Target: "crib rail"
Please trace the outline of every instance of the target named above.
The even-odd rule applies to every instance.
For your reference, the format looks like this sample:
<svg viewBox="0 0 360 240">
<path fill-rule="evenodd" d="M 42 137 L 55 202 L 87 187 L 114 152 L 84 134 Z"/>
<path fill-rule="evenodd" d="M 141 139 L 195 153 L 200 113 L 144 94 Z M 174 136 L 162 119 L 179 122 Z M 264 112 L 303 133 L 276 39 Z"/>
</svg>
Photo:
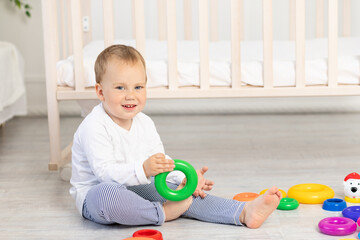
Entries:
<svg viewBox="0 0 360 240">
<path fill-rule="evenodd" d="M 149 89 L 149 98 L 164 98 L 178 96 L 183 98 L 206 97 L 215 96 L 207 90 L 217 91 L 219 88 L 209 86 L 209 41 L 214 41 L 218 39 L 217 10 L 218 0 L 197 0 L 199 10 L 198 14 L 199 30 L 200 61 L 199 70 L 200 83 L 199 87 L 180 87 L 177 78 L 178 67 L 177 62 L 176 7 L 176 0 L 158 0 L 158 19 L 159 39 L 165 39 L 168 43 L 168 88 Z M 311 95 L 314 91 L 305 91 L 306 87 L 318 89 L 322 87 L 305 86 L 305 0 L 289 0 L 290 12 L 290 26 L 289 37 L 296 41 L 296 83 L 295 88 L 304 93 L 301 95 Z M 68 1 L 67 5 L 71 4 L 71 31 L 68 35 L 72 38 L 72 45 L 74 50 L 76 87 L 75 88 L 76 93 L 66 90 L 59 90 L 57 96 L 61 100 L 72 99 L 75 95 L 84 99 L 96 97 L 94 93 L 88 93 L 89 90 L 84 87 L 83 79 L 82 60 L 82 49 L 84 40 L 81 35 L 81 20 L 82 12 L 81 1 L 60 0 L 60 2 Z M 248 96 L 249 87 L 244 87 L 241 83 L 241 72 L 240 43 L 243 37 L 243 0 L 230 0 L 231 6 L 231 69 L 232 83 L 229 89 L 222 89 L 236 92 L 225 96 Z M 256 96 L 262 96 L 268 92 L 269 96 L 281 95 L 284 88 L 274 87 L 273 80 L 273 56 L 272 47 L 273 43 L 272 8 L 272 0 L 263 0 L 263 49 L 264 53 L 263 72 L 264 85 L 260 91 L 258 86 L 252 91 L 259 94 L 249 94 Z M 328 37 L 329 41 L 328 80 L 328 88 L 337 87 L 337 43 L 338 9 L 337 0 L 328 0 Z M 136 48 L 146 57 L 145 38 L 145 23 L 144 0 L 132 0 L 132 7 Z M 104 48 L 114 43 L 114 21 L 113 0 L 103 0 L 104 32 Z M 184 0 L 184 39 L 192 39 L 191 0 Z M 323 37 L 324 31 L 324 0 L 316 0 L 316 36 Z M 343 0 L 343 23 L 344 27 L 343 35 L 347 37 L 350 33 L 350 0 Z M 339 95 L 348 95 L 345 87 L 339 89 Z M 207 13 L 210 8 L 210 19 Z M 168 90 L 170 94 L 166 94 L 164 90 Z M 266 89 L 273 90 L 260 92 Z M 176 94 L 170 93 L 177 90 Z M 157 94 L 160 90 L 163 94 Z M 62 6 L 64 12 L 66 7 Z M 209 30 L 209 22 L 211 27 Z"/>
<path fill-rule="evenodd" d="M 209 41 L 217 41 L 218 35 L 217 7 L 220 1 L 216 0 L 183 0 L 184 6 L 184 39 L 192 39 L 192 2 L 196 1 L 198 5 L 199 39 L 200 62 L 199 69 L 200 85 L 192 87 L 180 87 L 177 79 L 178 73 L 177 33 L 176 28 L 176 0 L 158 0 L 159 39 L 168 41 L 168 87 L 148 89 L 148 98 L 177 98 L 252 97 L 313 96 L 342 95 L 360 95 L 360 85 L 345 86 L 337 84 L 338 68 L 338 0 L 328 0 L 328 65 L 328 86 L 305 86 L 305 0 L 289 0 L 289 23 L 290 27 L 289 38 L 295 40 L 296 50 L 296 82 L 295 87 L 274 87 L 273 66 L 273 31 L 272 0 L 263 0 L 263 75 L 264 83 L 263 87 L 252 87 L 242 85 L 241 72 L 241 60 L 240 43 L 244 36 L 244 27 L 243 0 L 230 0 L 231 8 L 230 18 L 231 24 L 231 87 L 211 87 L 209 80 Z M 49 113 L 49 130 L 52 141 L 51 148 L 51 161 L 48 169 L 56 170 L 60 163 L 59 120 L 58 102 L 63 100 L 86 99 L 96 99 L 94 88 L 86 88 L 84 83 L 83 58 L 83 45 L 90 40 L 91 32 L 83 33 L 82 28 L 82 18 L 85 14 L 90 16 L 89 0 L 42 0 L 44 32 L 46 73 L 47 97 Z M 136 47 L 146 58 L 145 31 L 145 19 L 144 0 L 133 0 L 132 4 L 134 35 L 136 42 Z M 57 87 L 56 64 L 61 53 L 63 58 L 73 54 L 75 67 L 75 88 L 65 87 Z M 112 44 L 115 38 L 113 0 L 103 0 L 104 48 Z M 324 37 L 324 0 L 316 0 L 316 37 Z M 349 36 L 351 32 L 350 23 L 350 0 L 343 0 L 343 36 Z M 60 9 L 60 21 L 57 16 L 58 5 Z"/>
</svg>

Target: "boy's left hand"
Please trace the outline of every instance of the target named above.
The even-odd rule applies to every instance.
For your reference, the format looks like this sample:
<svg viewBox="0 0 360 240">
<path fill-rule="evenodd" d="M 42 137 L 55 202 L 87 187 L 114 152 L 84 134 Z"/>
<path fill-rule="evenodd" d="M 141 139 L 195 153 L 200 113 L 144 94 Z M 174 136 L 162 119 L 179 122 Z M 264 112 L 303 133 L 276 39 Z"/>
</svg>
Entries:
<svg viewBox="0 0 360 240">
<path fill-rule="evenodd" d="M 208 169 L 208 168 L 209 167 L 205 166 L 200 169 L 196 171 L 198 176 L 198 184 L 196 189 L 194 193 L 192 194 L 196 197 L 201 196 L 199 197 L 204 198 L 206 197 L 206 193 L 203 191 L 209 191 L 211 190 L 213 185 L 214 185 L 214 182 L 210 180 L 204 178 L 204 175 Z M 183 182 L 184 184 L 186 183 L 186 179 L 185 178 Z"/>
</svg>

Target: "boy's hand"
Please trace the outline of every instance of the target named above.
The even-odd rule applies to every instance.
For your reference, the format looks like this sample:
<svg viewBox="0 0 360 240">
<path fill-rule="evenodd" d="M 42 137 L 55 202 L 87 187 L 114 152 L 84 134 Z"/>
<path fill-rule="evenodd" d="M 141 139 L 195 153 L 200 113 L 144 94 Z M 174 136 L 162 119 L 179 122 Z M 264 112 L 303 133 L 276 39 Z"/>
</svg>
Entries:
<svg viewBox="0 0 360 240">
<path fill-rule="evenodd" d="M 170 159 L 166 159 L 164 154 L 162 153 L 157 153 L 148 158 L 143 164 L 143 167 L 146 177 L 154 176 L 160 173 L 172 171 L 175 167 L 174 161 Z"/>
<path fill-rule="evenodd" d="M 199 170 L 196 171 L 198 176 L 198 184 L 196 189 L 194 193 L 192 194 L 196 197 L 201 196 L 199 197 L 204 198 L 206 197 L 206 193 L 203 191 L 209 191 L 211 190 L 213 185 L 214 185 L 214 182 L 210 180 L 204 178 L 204 175 L 208 168 L 206 165 Z M 186 184 L 186 178 L 185 178 L 182 183 L 182 184 Z"/>
</svg>

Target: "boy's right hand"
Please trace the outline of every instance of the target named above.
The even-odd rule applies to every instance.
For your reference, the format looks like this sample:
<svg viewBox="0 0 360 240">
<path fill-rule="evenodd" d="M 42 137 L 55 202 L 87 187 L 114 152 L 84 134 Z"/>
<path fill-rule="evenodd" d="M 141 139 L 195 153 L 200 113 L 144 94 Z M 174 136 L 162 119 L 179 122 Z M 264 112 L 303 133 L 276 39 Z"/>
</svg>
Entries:
<svg viewBox="0 0 360 240">
<path fill-rule="evenodd" d="M 157 153 L 148 158 L 143 164 L 143 167 L 146 177 L 154 176 L 160 173 L 172 171 L 175 167 L 174 161 L 170 159 L 166 159 L 164 154 L 162 153 Z"/>
</svg>

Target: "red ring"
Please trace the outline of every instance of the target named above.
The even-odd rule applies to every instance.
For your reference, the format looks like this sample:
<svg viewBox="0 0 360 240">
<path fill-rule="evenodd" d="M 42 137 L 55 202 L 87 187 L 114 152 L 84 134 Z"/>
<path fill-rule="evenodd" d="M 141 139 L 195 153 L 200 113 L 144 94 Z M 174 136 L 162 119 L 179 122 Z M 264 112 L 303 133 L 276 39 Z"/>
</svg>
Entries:
<svg viewBox="0 0 360 240">
<path fill-rule="evenodd" d="M 125 240 L 155 240 L 153 238 L 145 237 L 129 237 L 131 238 L 122 239 Z"/>
<path fill-rule="evenodd" d="M 144 229 L 142 230 L 136 231 L 133 235 L 133 237 L 145 237 L 152 238 L 156 240 L 163 240 L 163 238 L 161 232 L 153 229 Z"/>
</svg>

